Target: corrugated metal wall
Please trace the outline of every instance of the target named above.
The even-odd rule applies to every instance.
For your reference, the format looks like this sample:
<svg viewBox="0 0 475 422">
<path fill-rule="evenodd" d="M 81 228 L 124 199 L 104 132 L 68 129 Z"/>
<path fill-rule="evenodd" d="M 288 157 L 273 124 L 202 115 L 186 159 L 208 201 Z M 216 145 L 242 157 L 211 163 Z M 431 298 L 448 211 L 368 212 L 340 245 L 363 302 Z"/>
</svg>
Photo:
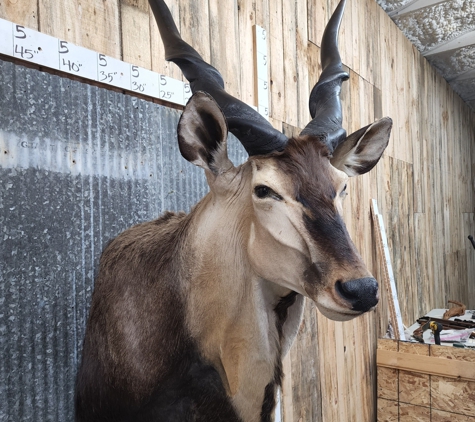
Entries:
<svg viewBox="0 0 475 422">
<path fill-rule="evenodd" d="M 184 160 L 179 153 L 176 138 L 176 127 L 180 112 L 132 97 L 0 61 L 0 404 L 0 421 L 22 422 L 31 421 L 72 421 L 75 374 L 79 361 L 84 330 L 98 259 L 106 243 L 123 230 L 136 223 L 155 218 L 164 210 L 189 210 L 207 191 L 204 173 Z M 233 138 L 230 142 L 229 154 L 235 164 L 243 161 L 246 154 Z"/>
</svg>

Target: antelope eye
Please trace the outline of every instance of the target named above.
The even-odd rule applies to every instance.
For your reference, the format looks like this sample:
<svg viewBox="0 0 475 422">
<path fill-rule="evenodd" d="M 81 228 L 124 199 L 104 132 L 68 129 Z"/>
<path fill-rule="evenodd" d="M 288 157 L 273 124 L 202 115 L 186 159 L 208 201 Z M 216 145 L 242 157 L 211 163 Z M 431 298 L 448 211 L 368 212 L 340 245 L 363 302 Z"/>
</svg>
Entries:
<svg viewBox="0 0 475 422">
<path fill-rule="evenodd" d="M 260 186 L 256 186 L 254 190 L 255 195 L 259 198 L 264 198 L 270 195 L 271 191 L 272 191 L 269 187 L 262 185 L 258 185 Z"/>
<path fill-rule="evenodd" d="M 281 201 L 282 197 L 270 188 L 264 185 L 259 185 L 254 188 L 254 192 L 257 197 L 260 198 L 273 197 L 273 198 Z"/>
</svg>

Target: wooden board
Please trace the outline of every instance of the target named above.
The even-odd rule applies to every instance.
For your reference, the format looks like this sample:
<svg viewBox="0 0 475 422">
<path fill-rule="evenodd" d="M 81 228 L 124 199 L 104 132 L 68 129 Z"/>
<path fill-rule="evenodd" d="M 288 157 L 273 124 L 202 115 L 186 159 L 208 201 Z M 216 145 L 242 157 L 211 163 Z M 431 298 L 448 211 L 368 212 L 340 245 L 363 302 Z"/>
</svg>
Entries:
<svg viewBox="0 0 475 422">
<path fill-rule="evenodd" d="M 39 0 L 39 21 L 38 25 L 41 31 L 45 33 L 117 59 L 122 59 L 121 42 L 122 36 L 119 15 L 119 4 L 115 2 L 105 2 L 101 0 L 90 0 L 81 4 L 73 0 L 66 0 L 59 2 L 52 0 Z"/>
<path fill-rule="evenodd" d="M 38 0 L 27 0 L 21 1 L 9 0 L 5 0 L 0 3 L 0 18 L 6 19 L 32 29 L 38 29 Z"/>
<path fill-rule="evenodd" d="M 121 4 L 121 19 L 122 31 L 125 35 L 122 39 L 122 59 L 128 62 L 147 69 L 151 69 L 151 46 L 149 13 L 147 8 L 145 11 L 141 8 L 126 3 Z M 138 32 L 137 28 L 142 28 Z"/>
<path fill-rule="evenodd" d="M 382 350 L 378 349 L 377 360 L 377 365 L 389 368 L 397 368 L 403 370 L 417 372 L 424 374 L 435 375 L 469 381 L 475 381 L 475 362 L 456 361 L 455 363 L 452 359 L 442 359 L 435 357 L 420 356 L 406 353 Z"/>
<path fill-rule="evenodd" d="M 432 421 L 475 420 L 475 351 L 444 346 L 430 345 L 389 340 L 379 340 L 377 361 L 378 369 L 378 421 Z M 395 395 L 394 380 L 397 380 L 398 390 Z"/>
<path fill-rule="evenodd" d="M 377 166 L 366 175 L 349 181 L 349 195 L 344 205 L 344 217 L 349 232 L 372 273 L 379 279 L 384 275 L 375 251 L 375 231 L 370 219 L 370 198 L 376 198 L 385 223 L 397 287 L 400 294 L 402 320 L 409 324 L 428 310 L 445 306 L 448 299 L 458 299 L 475 309 L 475 252 L 466 238 L 469 233 L 475 236 L 475 115 L 409 43 L 391 20 L 373 0 L 352 0 L 347 5 L 341 28 L 339 44 L 343 61 L 351 79 L 342 86 L 343 123 L 349 134 L 383 115 L 393 117 L 394 125 L 389 145 Z M 165 0 L 184 38 L 223 73 L 228 91 L 248 103 L 256 105 L 252 26 L 257 24 L 268 31 L 271 124 L 290 135 L 297 135 L 309 120 L 308 95 L 320 74 L 320 45 L 324 27 L 339 0 L 294 1 L 290 0 L 236 0 L 225 2 L 214 0 Z M 303 330 L 285 366 L 289 371 L 283 400 L 286 418 L 328 422 L 348 420 L 366 422 L 375 418 L 375 373 L 389 368 L 374 368 L 376 337 L 385 335 L 390 297 L 382 290 L 378 314 L 341 324 L 326 320 L 314 310 L 314 316 L 306 315 L 307 329 Z M 0 1 L 0 17 L 116 58 L 122 59 L 177 79 L 183 76 L 175 65 L 164 60 L 163 48 L 154 19 L 146 0 L 84 0 L 80 2 L 44 0 Z M 408 402 L 404 412 L 416 414 L 421 406 Z M 393 403 L 386 397 L 388 413 L 392 415 Z M 355 380 L 363 380 L 358 391 L 354 391 Z M 444 421 L 443 411 L 431 415 Z"/>
</svg>

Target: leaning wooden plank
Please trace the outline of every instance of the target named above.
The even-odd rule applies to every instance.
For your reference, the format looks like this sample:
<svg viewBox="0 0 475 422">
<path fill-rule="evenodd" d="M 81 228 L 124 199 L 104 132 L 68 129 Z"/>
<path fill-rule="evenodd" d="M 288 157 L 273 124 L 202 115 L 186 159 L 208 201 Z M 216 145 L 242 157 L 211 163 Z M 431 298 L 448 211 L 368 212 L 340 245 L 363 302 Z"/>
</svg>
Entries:
<svg viewBox="0 0 475 422">
<path fill-rule="evenodd" d="M 384 282 L 385 286 L 388 291 L 388 300 L 390 307 L 390 313 L 392 328 L 394 331 L 395 338 L 399 340 L 405 340 L 404 329 L 399 304 L 396 287 L 394 276 L 392 268 L 390 255 L 383 219 L 378 210 L 377 201 L 373 199 L 372 202 L 372 213 L 375 224 L 378 244 L 384 264 Z"/>
<path fill-rule="evenodd" d="M 283 32 L 282 0 L 276 0 L 269 3 L 269 22 L 268 39 L 270 78 L 270 87 L 271 91 L 270 104 L 270 116 L 275 119 L 285 122 L 285 102 L 284 55 L 283 56 L 284 49 L 282 36 Z"/>
<path fill-rule="evenodd" d="M 475 362 L 460 361 L 451 359 L 445 359 L 429 356 L 422 356 L 406 353 L 377 349 L 377 365 L 384 367 L 396 369 L 416 372 L 452 378 L 457 378 L 462 380 L 475 381 Z"/>
</svg>

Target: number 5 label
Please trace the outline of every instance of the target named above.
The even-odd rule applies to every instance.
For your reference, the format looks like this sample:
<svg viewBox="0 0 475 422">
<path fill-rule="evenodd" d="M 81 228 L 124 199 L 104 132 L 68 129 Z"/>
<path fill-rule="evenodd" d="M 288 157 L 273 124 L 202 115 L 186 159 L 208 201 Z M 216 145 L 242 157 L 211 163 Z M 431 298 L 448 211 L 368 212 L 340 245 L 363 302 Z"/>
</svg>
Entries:
<svg viewBox="0 0 475 422">
<path fill-rule="evenodd" d="M 130 82 L 130 65 L 117 59 L 102 54 L 98 54 L 98 65 L 97 67 L 98 81 L 125 89 L 131 90 Z"/>
<path fill-rule="evenodd" d="M 13 56 L 25 60 L 29 61 L 55 69 L 59 68 L 58 64 L 57 47 L 57 39 L 47 35 L 24 27 L 20 25 L 14 25 L 13 32 L 13 43 L 14 47 Z"/>
<path fill-rule="evenodd" d="M 135 65 L 131 65 L 131 89 L 132 91 L 159 98 L 160 89 L 159 86 L 159 74 Z"/>
<path fill-rule="evenodd" d="M 63 40 L 58 40 L 59 69 L 63 71 L 90 79 L 95 80 L 97 73 L 97 54 L 94 52 L 85 48 L 74 45 Z"/>
</svg>

